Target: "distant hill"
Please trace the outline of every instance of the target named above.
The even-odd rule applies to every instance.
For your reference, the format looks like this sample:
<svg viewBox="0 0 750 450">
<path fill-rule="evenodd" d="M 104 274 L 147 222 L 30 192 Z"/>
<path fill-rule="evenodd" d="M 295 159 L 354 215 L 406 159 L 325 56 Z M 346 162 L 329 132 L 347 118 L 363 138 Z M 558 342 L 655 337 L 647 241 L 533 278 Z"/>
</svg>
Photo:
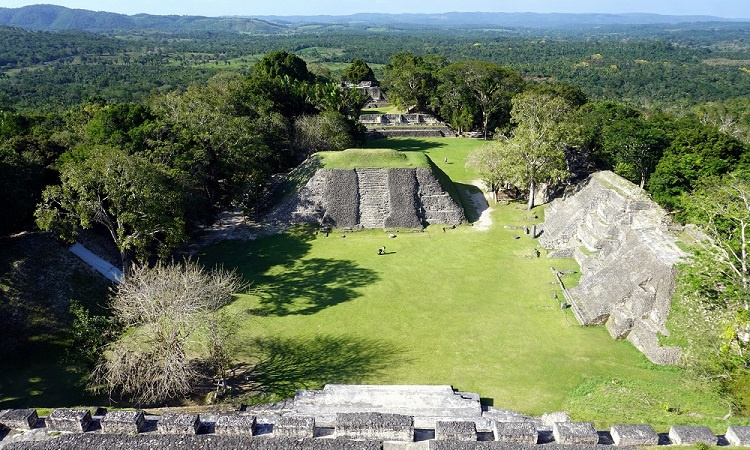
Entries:
<svg viewBox="0 0 750 450">
<path fill-rule="evenodd" d="M 434 14 L 400 14 L 374 13 L 334 16 L 286 16 L 238 17 L 166 16 L 142 14 L 130 15 L 74 9 L 51 5 L 35 5 L 18 8 L 0 8 L 0 25 L 14 26 L 30 30 L 54 31 L 75 30 L 94 32 L 108 32 L 122 30 L 153 30 L 169 32 L 216 31 L 261 34 L 276 34 L 293 31 L 295 27 L 307 24 L 362 26 L 455 27 L 555 28 L 612 25 L 640 25 L 715 22 L 746 22 L 750 20 L 727 19 L 711 16 L 675 16 L 637 13 L 629 14 L 565 14 L 458 12 Z"/>
<path fill-rule="evenodd" d="M 104 32 L 122 30 L 153 30 L 170 32 L 215 31 L 261 34 L 278 34 L 286 31 L 286 26 L 252 18 L 213 18 L 197 16 L 165 16 L 142 14 L 132 16 L 121 14 L 67 8 L 53 5 L 35 5 L 18 8 L 0 8 L 0 25 L 14 26 L 29 30 L 52 31 L 79 30 L 93 32 Z"/>
<path fill-rule="evenodd" d="M 326 24 L 399 25 L 448 26 L 458 27 L 475 26 L 497 26 L 519 28 L 537 28 L 564 27 L 586 25 L 638 25 L 713 22 L 746 22 L 750 19 L 729 19 L 712 16 L 677 16 L 641 13 L 617 14 L 510 13 L 465 12 L 453 12 L 436 14 L 398 14 L 374 13 L 334 16 L 259 16 L 260 18 L 274 22 L 292 24 L 317 23 Z"/>
</svg>

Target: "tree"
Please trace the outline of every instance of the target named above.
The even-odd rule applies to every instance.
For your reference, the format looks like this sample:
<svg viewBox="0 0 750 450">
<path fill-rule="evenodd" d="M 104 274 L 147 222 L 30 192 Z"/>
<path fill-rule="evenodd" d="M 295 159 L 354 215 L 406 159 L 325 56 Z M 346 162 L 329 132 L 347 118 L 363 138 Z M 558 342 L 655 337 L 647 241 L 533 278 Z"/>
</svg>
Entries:
<svg viewBox="0 0 750 450">
<path fill-rule="evenodd" d="M 681 195 L 692 190 L 695 185 L 702 177 L 721 176 L 737 169 L 743 164 L 747 163 L 748 154 L 747 147 L 742 142 L 711 127 L 688 121 L 674 122 L 674 129 L 671 143 L 665 150 L 647 184 L 648 190 L 659 204 L 674 210 L 681 209 Z"/>
<path fill-rule="evenodd" d="M 496 145 L 488 144 L 471 153 L 467 160 L 466 166 L 472 168 L 478 172 L 485 186 L 490 189 L 496 201 L 498 191 L 503 187 L 507 180 L 506 166 L 511 162 L 506 160 L 510 153 L 504 151 L 500 145 Z"/>
<path fill-rule="evenodd" d="M 602 130 L 602 152 L 608 155 L 615 172 L 632 182 L 637 183 L 643 188 L 649 176 L 653 171 L 660 159 L 667 144 L 667 138 L 665 134 L 659 127 L 652 123 L 638 118 L 627 118 L 613 123 Z"/>
<path fill-rule="evenodd" d="M 86 155 L 69 156 L 60 167 L 61 184 L 49 186 L 43 191 L 42 200 L 35 212 L 37 225 L 43 230 L 56 232 L 61 238 L 73 242 L 77 237 L 79 228 L 90 228 L 96 223 L 106 228 L 121 254 L 123 272 L 127 273 L 134 257 L 141 262 L 148 261 L 154 248 L 162 258 L 186 238 L 181 201 L 172 181 L 162 168 L 139 155 L 130 155 L 119 149 L 108 147 L 95 147 Z"/>
<path fill-rule="evenodd" d="M 490 145 L 497 146 L 498 167 L 500 172 L 500 176 L 504 181 L 528 192 L 528 209 L 534 208 L 535 202 L 535 193 L 539 184 L 563 181 L 568 175 L 566 149 L 579 143 L 580 139 L 580 130 L 574 117 L 576 109 L 562 97 L 531 92 L 526 92 L 515 97 L 512 101 L 513 107 L 511 112 L 512 120 L 516 125 L 511 138 L 503 138 Z"/>
<path fill-rule="evenodd" d="M 295 121 L 294 128 L 294 144 L 302 154 L 309 155 L 321 151 L 330 151 L 343 150 L 352 147 L 355 143 L 352 137 L 351 129 L 351 125 L 344 116 L 335 111 L 327 111 L 320 114 L 312 116 L 302 116 Z"/>
<path fill-rule="evenodd" d="M 425 110 L 430 96 L 437 84 L 435 76 L 437 72 L 444 64 L 442 60 L 434 58 L 423 58 L 407 52 L 402 52 L 392 55 L 384 70 L 384 81 L 390 100 L 400 108 L 406 110 L 413 108 L 419 111 Z"/>
<path fill-rule="evenodd" d="M 293 53 L 289 53 L 285 51 L 274 51 L 263 56 L 259 62 L 253 68 L 252 77 L 256 79 L 271 78 L 282 78 L 287 77 L 293 80 L 305 82 L 312 81 L 313 77 L 308 70 L 306 62 Z"/>
<path fill-rule="evenodd" d="M 523 88 L 523 82 L 519 73 L 484 61 L 464 61 L 453 64 L 442 70 L 458 72 L 458 76 L 450 77 L 454 80 L 458 79 L 462 81 L 472 97 L 481 118 L 482 131 L 486 140 L 491 123 L 501 124 L 508 121 L 510 110 L 510 99 Z"/>
<path fill-rule="evenodd" d="M 352 64 L 344 71 L 343 80 L 356 84 L 365 81 L 376 83 L 378 82 L 370 66 L 362 59 L 357 58 L 352 61 Z"/>
<path fill-rule="evenodd" d="M 750 178 L 747 173 L 736 173 L 725 176 L 705 178 L 698 183 L 692 193 L 683 195 L 682 204 L 685 208 L 685 217 L 702 227 L 708 238 L 697 245 L 688 265 L 681 269 L 676 300 L 678 313 L 671 325 L 686 336 L 688 365 L 701 375 L 720 380 L 723 387 L 733 398 L 735 407 L 747 411 L 750 406 L 744 384 L 750 375 L 750 256 L 748 250 L 750 235 Z"/>
<path fill-rule="evenodd" d="M 229 361 L 229 337 L 231 333 L 227 317 L 221 310 L 244 285 L 237 274 L 218 269 L 209 272 L 195 262 L 188 261 L 183 264 L 158 264 L 152 268 L 144 265 L 134 267 L 131 274 L 117 289 L 111 301 L 113 316 L 123 331 L 119 338 L 108 345 L 94 372 L 102 390 L 106 389 L 110 395 L 118 394 L 138 404 L 156 404 L 189 394 L 207 370 L 215 376 L 225 379 Z"/>
</svg>

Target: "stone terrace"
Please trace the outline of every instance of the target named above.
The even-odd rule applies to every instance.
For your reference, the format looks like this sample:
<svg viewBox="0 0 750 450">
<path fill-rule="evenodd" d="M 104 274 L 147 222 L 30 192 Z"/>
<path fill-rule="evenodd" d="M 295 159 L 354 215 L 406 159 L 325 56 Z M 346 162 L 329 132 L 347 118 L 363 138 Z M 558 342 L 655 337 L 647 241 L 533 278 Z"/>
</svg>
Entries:
<svg viewBox="0 0 750 450">
<path fill-rule="evenodd" d="M 541 448 L 545 450 L 602 450 L 606 447 L 628 448 L 632 446 L 706 443 L 712 445 L 736 445 L 747 442 L 748 427 L 730 427 L 725 436 L 717 436 L 706 427 L 674 426 L 668 434 L 657 435 L 649 425 L 614 425 L 611 430 L 597 431 L 591 423 L 570 421 L 566 413 L 555 413 L 536 418 L 490 407 L 480 407 L 479 394 L 456 392 L 449 386 L 403 386 L 329 385 L 318 391 L 298 391 L 294 399 L 274 405 L 261 405 L 245 411 L 228 411 L 194 415 L 189 414 L 154 416 L 145 416 L 145 423 L 140 425 L 143 412 L 111 412 L 95 417 L 85 432 L 72 428 L 70 432 L 49 433 L 43 417 L 29 430 L 27 421 L 0 421 L 0 448 L 7 450 L 45 450 L 49 449 L 104 450 L 129 449 L 169 450 L 173 449 L 342 450 L 428 450 L 459 450 L 492 449 L 515 450 Z M 53 410 L 49 417 L 72 417 L 77 421 L 88 414 L 88 410 Z M 29 409 L 21 414 L 0 411 L 0 417 L 29 416 Z M 121 427 L 107 427 L 106 422 L 125 424 Z M 167 428 L 161 422 L 172 423 Z"/>
<path fill-rule="evenodd" d="M 665 326 L 676 276 L 676 265 L 684 255 L 668 232 L 668 218 L 666 212 L 653 202 L 643 190 L 612 172 L 597 172 L 579 186 L 575 193 L 552 202 L 545 212 L 546 220 L 539 241 L 542 246 L 552 250 L 550 256 L 575 257 L 581 268 L 582 274 L 579 285 L 564 292 L 576 317 L 582 325 L 596 325 L 605 324 L 610 334 L 617 339 L 627 338 L 652 361 L 658 364 L 674 364 L 680 359 L 680 350 L 675 347 L 659 347 L 658 334 L 669 334 Z"/>
</svg>

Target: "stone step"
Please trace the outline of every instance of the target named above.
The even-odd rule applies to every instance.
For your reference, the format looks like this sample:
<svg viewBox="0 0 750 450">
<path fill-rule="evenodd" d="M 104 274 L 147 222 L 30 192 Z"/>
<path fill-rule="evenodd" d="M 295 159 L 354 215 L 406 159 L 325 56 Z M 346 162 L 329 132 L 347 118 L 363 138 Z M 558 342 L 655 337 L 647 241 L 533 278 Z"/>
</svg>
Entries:
<svg viewBox="0 0 750 450">
<path fill-rule="evenodd" d="M 360 203 L 359 207 L 360 215 L 360 225 L 366 228 L 383 228 L 385 220 L 389 210 L 389 196 L 387 182 L 388 182 L 387 171 L 379 169 L 356 169 L 358 180 L 358 184 Z"/>
<path fill-rule="evenodd" d="M 451 386 L 377 385 L 335 385 L 329 384 L 322 390 L 298 391 L 294 401 L 294 409 L 300 414 L 316 416 L 316 424 L 325 422 L 337 413 L 348 412 L 375 412 L 393 414 L 404 414 L 414 416 L 417 427 L 434 426 L 434 422 L 441 419 L 452 419 L 461 418 L 482 423 L 482 410 L 478 396 L 458 393 L 454 392 Z"/>
</svg>

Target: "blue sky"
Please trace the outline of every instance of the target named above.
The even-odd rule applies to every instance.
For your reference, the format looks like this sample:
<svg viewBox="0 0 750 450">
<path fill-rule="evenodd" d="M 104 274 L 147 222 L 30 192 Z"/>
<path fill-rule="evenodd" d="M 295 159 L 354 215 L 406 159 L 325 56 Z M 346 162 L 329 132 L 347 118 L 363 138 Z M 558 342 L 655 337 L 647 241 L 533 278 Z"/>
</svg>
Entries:
<svg viewBox="0 0 750 450">
<path fill-rule="evenodd" d="M 115 0 L 0 0 L 0 7 L 18 7 L 38 3 L 47 3 L 76 8 L 132 14 L 143 13 L 215 16 L 228 15 L 254 16 L 259 15 L 305 15 L 326 14 L 330 15 L 375 12 L 403 13 L 426 12 L 432 13 L 456 11 L 507 12 L 617 13 L 630 12 L 640 12 L 681 15 L 709 15 L 731 18 L 750 18 L 750 1 L 746 0 L 523 0 L 410 0 L 276 0 Z"/>
</svg>

